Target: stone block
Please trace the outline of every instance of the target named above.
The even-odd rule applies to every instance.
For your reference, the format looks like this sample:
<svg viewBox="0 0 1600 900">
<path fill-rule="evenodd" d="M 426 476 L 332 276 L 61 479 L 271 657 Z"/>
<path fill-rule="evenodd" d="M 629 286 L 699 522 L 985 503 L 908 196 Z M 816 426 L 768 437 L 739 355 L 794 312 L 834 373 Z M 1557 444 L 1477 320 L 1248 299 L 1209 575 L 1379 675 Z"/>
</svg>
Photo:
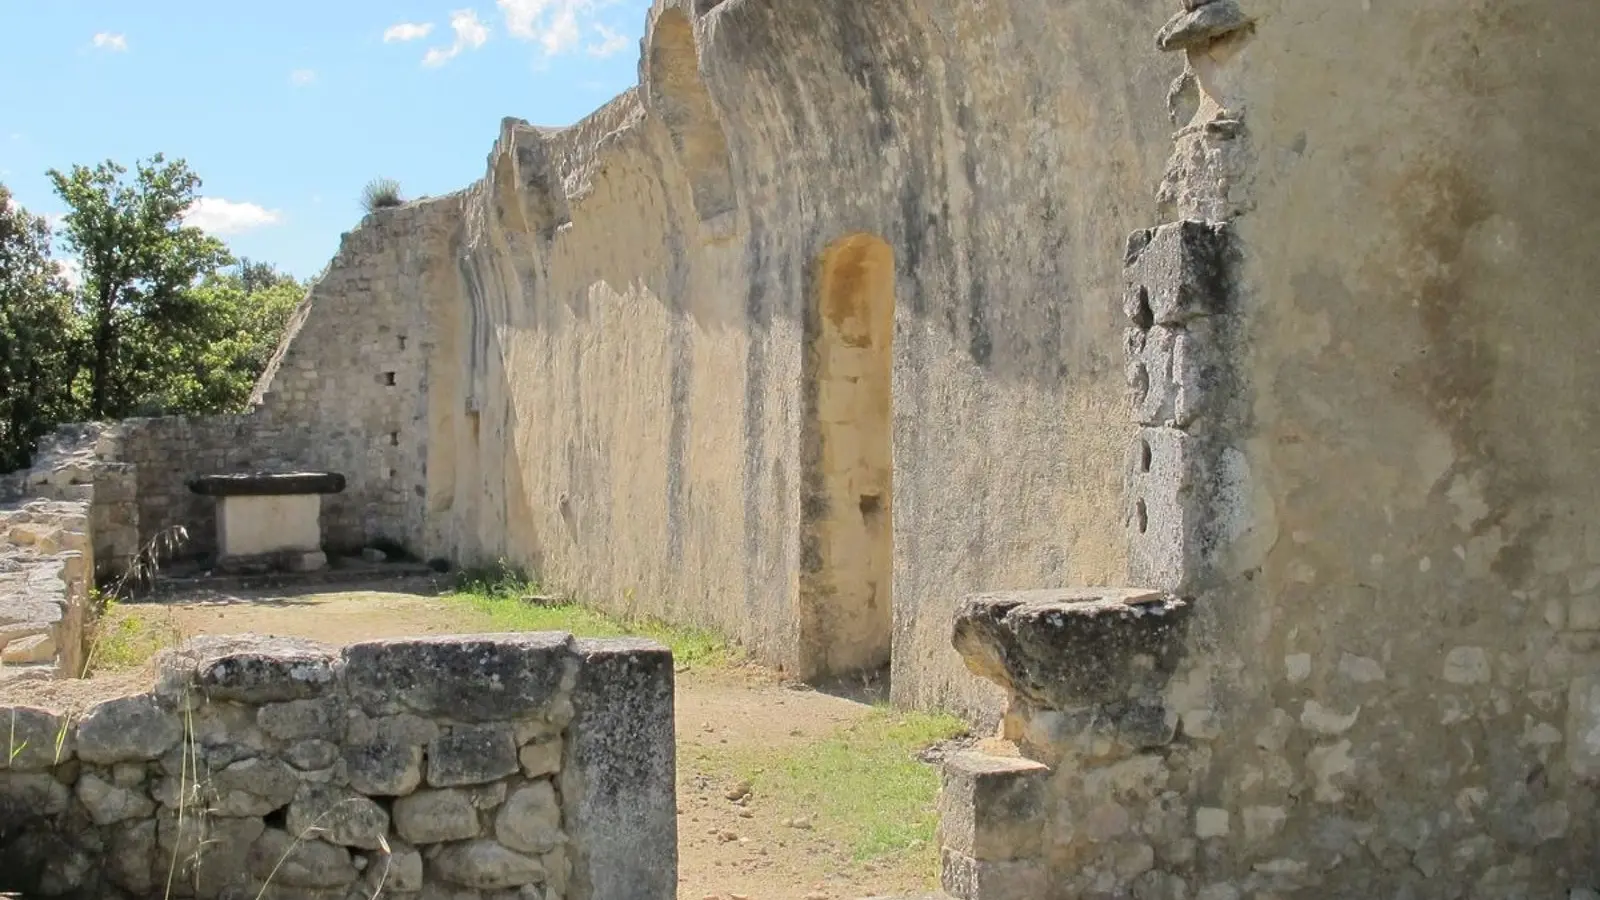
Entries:
<svg viewBox="0 0 1600 900">
<path fill-rule="evenodd" d="M 940 881 L 942 889 L 955 900 L 1052 900 L 1060 894 L 1052 892 L 1048 871 L 1041 861 L 1032 860 L 980 861 L 949 849 L 941 851 Z"/>
<path fill-rule="evenodd" d="M 1123 702 L 1136 696 L 1157 697 L 1164 691 L 1182 653 L 1190 607 L 1186 601 L 1157 591 L 1105 588 L 1083 588 L 995 593 L 967 598 L 956 608 L 953 642 L 969 670 L 1000 685 L 1037 708 L 1057 710 Z"/>
<path fill-rule="evenodd" d="M 28 707 L 0 707 L 0 770 L 29 771 L 43 770 L 73 758 L 76 746 L 76 732 L 62 716 L 45 710 Z"/>
<path fill-rule="evenodd" d="M 177 715 L 158 704 L 155 698 L 149 695 L 139 695 L 106 701 L 90 708 L 77 725 L 77 747 L 79 757 L 85 761 L 102 765 L 128 761 L 156 760 L 179 743 L 183 733 L 182 725 Z"/>
<path fill-rule="evenodd" d="M 1127 500 L 1126 523 L 1129 551 L 1129 573 L 1132 580 L 1164 590 L 1182 592 L 1192 586 L 1202 573 L 1209 543 L 1206 498 L 1213 482 L 1209 455 L 1203 440 L 1173 428 L 1141 428 L 1130 452 L 1126 470 Z"/>
<path fill-rule="evenodd" d="M 213 773 L 206 785 L 213 797 L 210 807 L 215 815 L 227 817 L 262 816 L 273 812 L 289 804 L 294 797 L 299 783 L 299 775 L 292 767 L 275 758 L 256 757 L 235 762 Z"/>
<path fill-rule="evenodd" d="M 426 868 L 445 881 L 464 887 L 485 890 L 500 890 L 520 887 L 543 880 L 545 871 L 539 859 L 518 853 L 493 841 L 484 839 L 444 845 L 434 850 L 428 858 Z"/>
<path fill-rule="evenodd" d="M 434 739 L 429 745 L 427 780 L 432 787 L 449 787 L 487 783 L 517 772 L 520 766 L 515 738 L 510 727 L 501 725 L 458 726 Z"/>
<path fill-rule="evenodd" d="M 1600 674 L 1586 674 L 1573 678 L 1568 690 L 1566 733 L 1569 737 L 1566 746 L 1567 761 L 1573 776 L 1590 782 L 1600 780 Z"/>
<path fill-rule="evenodd" d="M 426 716 L 440 716 L 471 723 L 537 717 L 550 713 L 571 681 L 576 662 L 569 633 L 512 633 L 377 641 L 351 645 L 343 651 L 346 686 L 353 700 L 372 715 L 409 711 Z"/>
<path fill-rule="evenodd" d="M 213 700 L 229 700 L 252 704 L 269 704 L 319 697 L 332 688 L 336 680 L 336 650 L 310 640 L 246 634 L 235 636 L 205 636 L 192 639 L 179 649 L 164 652 L 158 661 L 157 693 L 170 700 L 181 700 L 196 689 Z"/>
<path fill-rule="evenodd" d="M 674 900 L 678 890 L 673 687 L 674 673 L 671 652 L 656 642 L 636 639 L 593 640 L 576 641 L 576 651 L 581 660 L 572 699 L 575 714 L 569 728 L 560 786 L 566 832 L 570 840 L 572 875 L 566 900 Z"/>
<path fill-rule="evenodd" d="M 414 844 L 431 844 L 471 839 L 480 835 L 481 829 L 476 805 L 470 792 L 454 789 L 423 790 L 395 800 L 392 810 L 394 825 L 399 835 Z"/>
<path fill-rule="evenodd" d="M 542 780 L 513 791 L 495 817 L 495 837 L 501 844 L 524 853 L 541 854 L 559 847 L 563 840 L 560 824 L 561 813 L 553 786 L 548 780 Z"/>
<path fill-rule="evenodd" d="M 141 789 L 121 787 L 86 771 L 78 779 L 73 788 L 76 796 L 96 825 L 105 826 L 133 819 L 148 817 L 154 812 L 155 804 Z"/>
<path fill-rule="evenodd" d="M 1123 307 L 1129 321 L 1137 328 L 1146 329 L 1153 325 L 1183 326 L 1197 318 L 1228 314 L 1232 289 L 1228 276 L 1233 252 L 1230 228 L 1224 224 L 1190 219 L 1133 232 L 1128 239 L 1124 274 L 1127 285 Z"/>
<path fill-rule="evenodd" d="M 386 737 L 377 737 L 365 742 L 351 742 L 344 747 L 343 757 L 348 781 L 351 787 L 364 794 L 379 796 L 399 796 L 411 793 L 422 781 L 423 749 L 419 744 L 399 741 Z"/>
<path fill-rule="evenodd" d="M 272 883 L 292 888 L 337 888 L 354 883 L 359 876 L 348 850 L 317 839 L 302 840 L 282 830 L 270 828 L 265 830 L 250 848 L 247 862 L 249 873 L 259 879 L 270 879 Z"/>
<path fill-rule="evenodd" d="M 1189 429 L 1203 419 L 1215 416 L 1219 401 L 1228 394 L 1227 371 L 1218 336 L 1218 326 L 1205 319 L 1195 319 L 1183 327 L 1155 325 L 1148 329 L 1129 328 L 1125 331 L 1124 344 L 1133 420 L 1143 426 Z"/>
<path fill-rule="evenodd" d="M 1045 820 L 1045 791 L 1050 768 L 1030 759 L 996 756 L 975 752 L 960 752 L 944 761 L 939 805 L 940 817 L 939 829 L 941 846 L 977 860 L 996 861 L 1033 858 L 1040 854 Z"/>
<path fill-rule="evenodd" d="M 390 814 L 372 800 L 347 789 L 329 785 L 302 783 L 287 810 L 286 824 L 290 833 L 299 836 L 313 835 L 332 844 L 373 850 L 381 848 L 390 824 Z"/>
</svg>

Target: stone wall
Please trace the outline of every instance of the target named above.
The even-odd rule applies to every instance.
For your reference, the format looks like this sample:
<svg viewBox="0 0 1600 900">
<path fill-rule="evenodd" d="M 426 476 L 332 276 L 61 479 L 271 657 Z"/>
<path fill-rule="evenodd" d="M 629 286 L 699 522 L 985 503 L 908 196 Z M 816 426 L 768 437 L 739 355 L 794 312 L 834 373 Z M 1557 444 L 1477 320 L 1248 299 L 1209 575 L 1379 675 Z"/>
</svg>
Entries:
<svg viewBox="0 0 1600 900">
<path fill-rule="evenodd" d="M 671 900 L 677 893 L 672 658 L 659 644 L 626 640 L 575 640 L 568 634 L 519 634 L 381 641 L 335 649 L 305 641 L 257 637 L 201 638 L 160 658 L 152 692 L 109 700 L 71 717 L 28 707 L 0 708 L 12 750 L 0 758 L 0 892 L 91 898 L 196 897 L 355 898 L 428 895 L 503 900 Z"/>
<path fill-rule="evenodd" d="M 1549 2 L 1356 5 L 1331 13 L 1273 0 L 1210 0 L 1176 8 L 1156 45 L 1185 57 L 1185 72 L 1169 92 L 1177 130 L 1154 227 L 1133 232 L 1124 255 L 1130 409 L 1139 427 L 1129 446 L 1123 523 L 1135 589 L 997 593 L 964 600 L 952 636 L 972 672 L 1002 686 L 1009 700 L 997 740 L 948 764 L 941 827 L 946 890 L 964 900 L 1124 896 L 1224 900 L 1269 896 L 1592 897 L 1600 887 L 1596 824 L 1599 543 L 1584 514 L 1600 496 L 1587 450 L 1600 436 L 1586 388 L 1600 373 L 1592 348 L 1600 322 L 1586 294 L 1596 269 L 1575 230 L 1600 192 L 1600 176 L 1580 149 L 1600 128 L 1582 93 L 1600 71 L 1584 36 L 1600 25 L 1600 9 Z"/>
<path fill-rule="evenodd" d="M 52 501 L 37 499 L 14 504 L 0 505 L 0 690 L 20 679 L 44 677 L 78 677 L 84 669 L 88 647 L 87 625 L 94 566 L 94 544 L 89 501 Z"/>
</svg>

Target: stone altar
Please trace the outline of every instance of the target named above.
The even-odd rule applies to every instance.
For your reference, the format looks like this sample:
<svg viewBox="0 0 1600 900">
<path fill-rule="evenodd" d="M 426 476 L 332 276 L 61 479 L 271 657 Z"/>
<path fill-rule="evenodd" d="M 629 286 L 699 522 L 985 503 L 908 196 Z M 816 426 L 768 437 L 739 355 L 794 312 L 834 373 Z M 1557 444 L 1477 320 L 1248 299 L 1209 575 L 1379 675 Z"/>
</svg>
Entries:
<svg viewBox="0 0 1600 900">
<path fill-rule="evenodd" d="M 270 569 L 309 571 L 325 567 L 328 559 L 323 551 L 320 519 L 322 495 L 343 492 L 346 482 L 343 474 L 324 472 L 280 473 L 276 474 L 259 473 L 200 476 L 186 482 L 192 492 L 217 498 L 217 569 L 229 571 L 256 571 Z"/>
</svg>

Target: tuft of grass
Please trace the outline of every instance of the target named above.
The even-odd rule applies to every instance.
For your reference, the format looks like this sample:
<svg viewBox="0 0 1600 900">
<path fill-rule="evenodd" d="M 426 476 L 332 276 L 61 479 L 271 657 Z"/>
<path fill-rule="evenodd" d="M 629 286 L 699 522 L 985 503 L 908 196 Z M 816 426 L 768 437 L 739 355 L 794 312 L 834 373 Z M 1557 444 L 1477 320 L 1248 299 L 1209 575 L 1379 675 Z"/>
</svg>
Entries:
<svg viewBox="0 0 1600 900">
<path fill-rule="evenodd" d="M 809 818 L 815 832 L 845 848 L 856 863 L 886 859 L 931 873 L 937 866 L 936 826 L 939 773 L 935 767 L 919 760 L 916 755 L 933 744 L 968 733 L 965 723 L 952 715 L 896 711 L 880 706 L 862 720 L 822 740 L 777 750 L 749 752 L 732 760 L 734 772 L 751 784 L 756 796 L 785 815 Z"/>
<path fill-rule="evenodd" d="M 570 598 L 545 595 L 535 580 L 501 562 L 490 568 L 463 571 L 452 598 L 469 605 L 499 631 L 566 631 L 580 637 L 615 637 L 632 636 L 652 639 L 670 647 L 677 665 L 695 667 L 719 667 L 736 660 L 737 654 L 720 634 L 710 629 L 673 625 L 649 618 L 623 619 L 607 615 L 578 603 Z"/>
<path fill-rule="evenodd" d="M 401 206 L 405 202 L 401 194 L 399 182 L 390 178 L 375 178 L 363 188 L 361 200 L 364 209 L 369 213 L 381 209 Z"/>
<path fill-rule="evenodd" d="M 123 607 L 115 598 L 107 596 L 103 601 L 104 605 L 93 625 L 93 633 L 86 673 L 136 668 L 146 664 L 163 650 L 180 646 L 186 640 L 182 630 L 171 617 L 158 619 L 140 615 Z"/>
</svg>

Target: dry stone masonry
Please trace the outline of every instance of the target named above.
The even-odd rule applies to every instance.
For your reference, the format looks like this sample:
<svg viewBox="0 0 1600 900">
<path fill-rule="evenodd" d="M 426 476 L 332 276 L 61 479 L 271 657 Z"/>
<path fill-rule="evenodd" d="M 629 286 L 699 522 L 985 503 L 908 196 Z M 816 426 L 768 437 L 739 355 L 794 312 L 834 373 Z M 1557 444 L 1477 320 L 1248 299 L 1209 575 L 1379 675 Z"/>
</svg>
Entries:
<svg viewBox="0 0 1600 900">
<path fill-rule="evenodd" d="M 20 679 L 44 677 L 77 677 L 85 666 L 87 647 L 86 621 L 93 582 L 94 555 L 90 535 L 90 504 L 82 501 L 34 500 L 18 504 L 0 504 L 0 700 L 4 697 L 5 685 Z"/>
<path fill-rule="evenodd" d="M 256 636 L 201 638 L 161 656 L 152 692 L 102 702 L 75 718 L 29 707 L 0 707 L 0 728 L 10 748 L 0 760 L 0 892 L 80 898 L 349 898 L 438 896 L 467 900 L 671 900 L 677 888 L 671 656 L 648 640 L 576 640 L 564 632 L 379 641 L 336 649 L 306 641 Z"/>
</svg>

